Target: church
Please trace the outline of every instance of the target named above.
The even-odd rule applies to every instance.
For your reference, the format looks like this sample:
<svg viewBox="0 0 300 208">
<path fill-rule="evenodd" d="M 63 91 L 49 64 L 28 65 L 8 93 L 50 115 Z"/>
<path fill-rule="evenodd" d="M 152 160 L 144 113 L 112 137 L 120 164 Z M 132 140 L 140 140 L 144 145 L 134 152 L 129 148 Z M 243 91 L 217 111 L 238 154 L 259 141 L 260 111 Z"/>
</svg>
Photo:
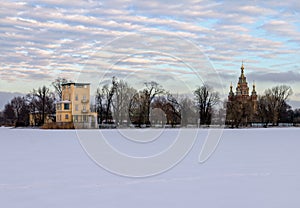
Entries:
<svg viewBox="0 0 300 208">
<path fill-rule="evenodd" d="M 244 73 L 245 68 L 243 62 L 241 68 L 241 73 L 237 84 L 235 94 L 233 91 L 233 87 L 231 82 L 228 98 L 227 107 L 227 121 L 233 125 L 233 122 L 238 128 L 238 125 L 242 124 L 246 125 L 253 120 L 253 117 L 257 110 L 257 94 L 255 89 L 255 85 L 253 82 L 253 86 L 251 94 L 250 96 L 249 89 L 245 74 Z"/>
</svg>

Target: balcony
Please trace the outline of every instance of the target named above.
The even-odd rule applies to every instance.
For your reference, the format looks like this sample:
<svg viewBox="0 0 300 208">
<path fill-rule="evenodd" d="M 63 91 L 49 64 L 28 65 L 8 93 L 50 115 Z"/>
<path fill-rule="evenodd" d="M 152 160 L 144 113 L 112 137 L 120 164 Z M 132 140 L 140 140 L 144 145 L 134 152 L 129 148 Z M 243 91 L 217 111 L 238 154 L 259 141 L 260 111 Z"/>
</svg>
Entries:
<svg viewBox="0 0 300 208">
<path fill-rule="evenodd" d="M 84 109 L 80 112 L 84 113 L 88 113 L 89 112 L 85 109 Z"/>
<path fill-rule="evenodd" d="M 83 99 L 82 98 L 81 103 L 88 103 L 90 101 L 87 99 Z"/>
</svg>

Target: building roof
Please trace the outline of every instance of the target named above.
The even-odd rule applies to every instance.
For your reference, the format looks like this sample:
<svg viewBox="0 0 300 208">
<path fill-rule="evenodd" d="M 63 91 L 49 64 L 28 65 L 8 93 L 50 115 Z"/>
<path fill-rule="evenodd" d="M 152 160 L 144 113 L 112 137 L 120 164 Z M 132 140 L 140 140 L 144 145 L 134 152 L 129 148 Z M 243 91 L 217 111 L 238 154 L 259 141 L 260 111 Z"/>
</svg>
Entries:
<svg viewBox="0 0 300 208">
<path fill-rule="evenodd" d="M 70 82 L 68 83 L 63 83 L 62 86 L 67 86 L 65 85 L 69 86 L 72 85 L 79 86 L 90 85 L 90 83 L 80 83 Z"/>
<path fill-rule="evenodd" d="M 68 100 L 64 100 L 62 101 L 57 101 L 56 104 L 63 103 L 70 103 L 72 102 Z"/>
</svg>

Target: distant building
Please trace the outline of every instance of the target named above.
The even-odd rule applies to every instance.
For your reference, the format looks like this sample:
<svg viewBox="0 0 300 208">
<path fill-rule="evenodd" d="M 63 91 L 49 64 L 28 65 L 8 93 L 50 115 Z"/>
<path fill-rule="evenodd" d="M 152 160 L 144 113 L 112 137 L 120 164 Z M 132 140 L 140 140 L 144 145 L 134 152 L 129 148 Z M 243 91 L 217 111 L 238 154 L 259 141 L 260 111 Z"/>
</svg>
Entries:
<svg viewBox="0 0 300 208">
<path fill-rule="evenodd" d="M 253 88 L 250 96 L 249 93 L 249 89 L 248 84 L 246 80 L 246 76 L 244 74 L 244 66 L 242 63 L 241 70 L 241 74 L 238 81 L 235 94 L 234 95 L 232 83 L 230 86 L 230 91 L 228 97 L 228 102 L 235 101 L 240 101 L 243 103 L 251 103 L 252 106 L 255 111 L 257 107 L 257 94 L 255 89 L 255 85 L 253 82 Z"/>
<path fill-rule="evenodd" d="M 91 112 L 90 105 L 90 83 L 67 83 L 62 85 L 62 101 L 56 102 L 56 120 L 57 124 L 73 123 L 75 128 L 97 128 L 97 112 Z"/>
<path fill-rule="evenodd" d="M 230 89 L 228 97 L 227 108 L 226 123 L 229 125 L 237 127 L 240 125 L 247 126 L 250 122 L 250 124 L 254 122 L 256 113 L 257 111 L 257 94 L 255 89 L 255 85 L 253 82 L 253 86 L 252 91 L 250 96 L 249 91 L 249 89 L 245 74 L 244 73 L 244 66 L 242 63 L 241 70 L 241 74 L 238 81 L 235 93 L 233 91 L 233 87 L 231 83 L 230 88 Z"/>
<path fill-rule="evenodd" d="M 55 120 L 55 114 L 46 114 L 44 118 L 44 122 L 43 120 L 43 116 L 41 112 L 37 111 L 33 112 L 30 112 L 29 115 L 29 125 L 32 126 L 41 126 L 43 124 L 49 124 L 54 122 Z"/>
</svg>

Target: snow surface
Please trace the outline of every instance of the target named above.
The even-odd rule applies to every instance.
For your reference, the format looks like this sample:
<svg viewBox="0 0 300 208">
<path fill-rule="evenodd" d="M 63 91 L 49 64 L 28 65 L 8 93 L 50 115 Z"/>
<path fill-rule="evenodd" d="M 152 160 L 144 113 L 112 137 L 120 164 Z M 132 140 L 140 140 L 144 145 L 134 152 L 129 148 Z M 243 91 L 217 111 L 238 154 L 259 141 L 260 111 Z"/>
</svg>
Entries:
<svg viewBox="0 0 300 208">
<path fill-rule="evenodd" d="M 220 143 L 211 158 L 202 164 L 198 164 L 198 156 L 208 130 L 202 129 L 191 151 L 177 166 L 166 172 L 153 177 L 141 178 L 131 178 L 115 175 L 103 169 L 90 159 L 81 146 L 74 130 L 12 129 L 1 127 L 0 134 L 0 207 L 44 208 L 51 207 L 77 208 L 102 207 L 106 208 L 115 207 L 147 207 L 151 208 L 164 207 L 204 207 L 215 208 L 220 207 L 241 208 L 300 208 L 300 168 L 299 164 L 300 154 L 300 128 L 240 129 L 225 129 Z M 102 130 L 110 139 L 112 145 L 135 156 L 146 156 L 160 151 L 170 144 L 171 138 L 161 138 L 153 144 L 130 144 L 130 141 L 122 139 L 116 130 Z M 172 134 L 175 130 L 170 129 L 168 134 Z"/>
</svg>

